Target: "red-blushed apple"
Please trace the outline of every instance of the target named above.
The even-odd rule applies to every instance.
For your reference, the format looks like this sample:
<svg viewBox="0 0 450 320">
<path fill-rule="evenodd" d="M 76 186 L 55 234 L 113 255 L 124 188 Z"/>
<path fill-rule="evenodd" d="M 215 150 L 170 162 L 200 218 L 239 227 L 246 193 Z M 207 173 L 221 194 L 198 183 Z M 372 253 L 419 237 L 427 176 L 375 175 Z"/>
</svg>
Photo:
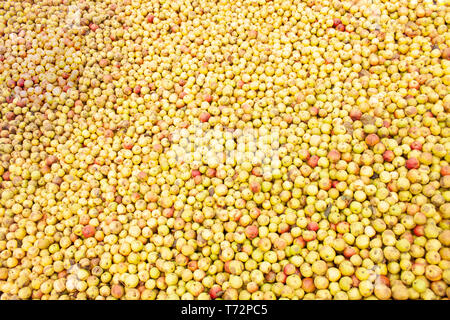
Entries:
<svg viewBox="0 0 450 320">
<path fill-rule="evenodd" d="M 309 230 L 313 231 L 317 231 L 319 228 L 318 223 L 314 221 L 312 221 L 308 223 L 307 228 Z"/>
<path fill-rule="evenodd" d="M 6 118 L 9 122 L 10 121 L 14 120 L 16 115 L 14 114 L 15 113 L 10 111 L 6 113 Z"/>
<path fill-rule="evenodd" d="M 396 182 L 389 182 L 387 185 L 388 190 L 392 192 L 394 192 L 398 191 L 398 188 Z"/>
<path fill-rule="evenodd" d="M 257 291 L 259 288 L 258 284 L 256 282 L 252 281 L 248 283 L 246 288 L 249 293 L 253 293 Z"/>
<path fill-rule="evenodd" d="M 210 168 L 209 167 L 206 171 L 206 176 L 210 178 L 215 177 L 216 173 L 216 169 Z"/>
<path fill-rule="evenodd" d="M 422 225 L 419 225 L 415 226 L 413 230 L 414 234 L 418 237 L 424 236 L 424 226 Z"/>
<path fill-rule="evenodd" d="M 422 149 L 422 144 L 420 142 L 416 141 L 415 141 L 410 144 L 410 148 L 413 150 L 417 150 L 421 151 Z"/>
<path fill-rule="evenodd" d="M 126 149 L 131 150 L 133 147 L 133 143 L 129 142 L 124 142 L 123 144 L 123 148 Z"/>
<path fill-rule="evenodd" d="M 286 283 L 287 275 L 282 272 L 278 272 L 280 273 L 277 273 L 275 278 L 276 282 L 281 283 Z"/>
<path fill-rule="evenodd" d="M 195 178 L 196 177 L 201 175 L 201 172 L 199 170 L 195 169 L 194 168 L 191 172 L 191 176 Z"/>
<path fill-rule="evenodd" d="M 207 112 L 202 112 L 199 117 L 200 121 L 203 122 L 207 122 L 210 118 L 211 117 L 209 113 Z"/>
<path fill-rule="evenodd" d="M 89 26 L 90 30 L 94 32 L 99 28 L 99 26 L 93 23 L 92 22 Z"/>
<path fill-rule="evenodd" d="M 167 218 L 169 218 L 173 217 L 174 212 L 174 208 L 173 207 L 171 208 L 164 208 L 162 215 Z"/>
<path fill-rule="evenodd" d="M 202 181 L 202 176 L 200 175 L 196 176 L 193 178 L 195 184 L 197 185 L 201 183 Z"/>
<path fill-rule="evenodd" d="M 307 242 L 315 240 L 317 236 L 315 231 L 308 230 L 308 231 L 303 232 L 303 239 Z"/>
<path fill-rule="evenodd" d="M 333 27 L 335 27 L 335 29 L 338 25 L 342 24 L 342 21 L 338 18 L 334 18 L 333 21 Z"/>
<path fill-rule="evenodd" d="M 306 149 L 302 149 L 297 153 L 299 154 L 299 158 L 302 160 L 308 160 L 310 158 L 310 154 L 308 150 Z"/>
<path fill-rule="evenodd" d="M 346 258 L 349 258 L 356 254 L 356 250 L 352 247 L 351 246 L 348 246 L 344 249 L 343 253 Z"/>
<path fill-rule="evenodd" d="M 442 165 L 440 172 L 442 176 L 445 176 L 450 175 L 450 165 L 444 165 L 443 167 Z"/>
<path fill-rule="evenodd" d="M 418 169 L 420 165 L 419 161 L 415 158 L 409 158 L 406 162 L 406 164 L 405 164 L 408 170 L 409 169 Z"/>
<path fill-rule="evenodd" d="M 300 236 L 296 238 L 295 237 L 294 244 L 295 244 L 299 246 L 300 248 L 304 248 L 306 244 L 306 241 L 302 238 L 304 237 Z"/>
<path fill-rule="evenodd" d="M 222 294 L 223 292 L 221 286 L 220 286 L 216 284 L 212 286 L 209 291 L 209 296 L 210 294 L 211 299 L 215 299 L 219 298 Z"/>
<path fill-rule="evenodd" d="M 271 283 L 275 282 L 276 278 L 276 273 L 272 271 L 270 271 L 265 275 L 265 279 L 267 283 Z"/>
<path fill-rule="evenodd" d="M 256 238 L 258 236 L 259 230 L 257 226 L 251 225 L 252 226 L 247 226 L 245 230 L 245 234 L 247 237 L 247 238 L 251 240 L 252 239 Z"/>
<path fill-rule="evenodd" d="M 329 161 L 332 163 L 335 163 L 339 161 L 341 157 L 341 155 L 339 151 L 334 149 L 330 151 L 329 150 L 328 157 L 327 155 Z"/>
<path fill-rule="evenodd" d="M 296 267 L 291 263 L 287 263 L 283 269 L 284 274 L 288 276 L 294 274 L 295 274 L 296 270 Z"/>
<path fill-rule="evenodd" d="M 391 150 L 387 150 L 383 153 L 383 157 L 384 161 L 388 162 L 392 162 L 395 157 L 395 155 L 393 151 Z"/>
<path fill-rule="evenodd" d="M 414 240 L 414 238 L 411 232 L 409 231 L 406 232 L 401 235 L 402 240 L 403 238 L 407 240 L 409 240 L 407 241 L 411 243 L 409 244 L 413 244 Z"/>
<path fill-rule="evenodd" d="M 23 78 L 20 78 L 17 82 L 17 86 L 21 87 L 22 88 L 24 87 L 25 81 Z"/>
<path fill-rule="evenodd" d="M 111 294 L 114 298 L 118 299 L 122 297 L 124 293 L 124 289 L 122 285 L 118 284 L 113 284 L 111 288 Z"/>
<path fill-rule="evenodd" d="M 93 237 L 95 234 L 95 227 L 91 225 L 87 225 L 82 228 L 82 233 L 85 238 Z"/>
<path fill-rule="evenodd" d="M 210 103 L 214 100 L 213 99 L 212 95 L 208 94 L 205 94 L 204 96 L 204 100 L 209 103 Z"/>
<path fill-rule="evenodd" d="M 369 134 L 366 138 L 365 141 L 368 146 L 372 147 L 379 143 L 380 139 L 376 134 L 372 133 L 373 134 Z"/>
<path fill-rule="evenodd" d="M 350 112 L 350 118 L 354 121 L 360 120 L 362 115 L 362 112 L 358 109 L 352 109 Z"/>
<path fill-rule="evenodd" d="M 390 285 L 390 281 L 388 277 L 384 275 L 379 275 L 378 278 L 380 282 L 389 287 Z"/>
<path fill-rule="evenodd" d="M 310 157 L 307 161 L 307 163 L 310 167 L 315 168 L 317 166 L 319 159 L 320 158 L 316 155 L 314 155 Z"/>
<path fill-rule="evenodd" d="M 359 285 L 361 281 L 356 276 L 354 273 L 351 277 L 353 282 L 353 287 L 356 287 L 356 289 Z"/>
<path fill-rule="evenodd" d="M 315 291 L 316 289 L 315 285 L 314 284 L 314 280 L 312 278 L 308 277 L 309 278 L 304 278 L 302 281 L 302 289 L 307 293 L 311 293 Z"/>
<path fill-rule="evenodd" d="M 7 172 L 4 172 L 2 176 L 3 180 L 7 181 L 11 181 L 10 180 L 11 173 L 9 171 L 5 171 Z"/>
<path fill-rule="evenodd" d="M 254 181 L 250 183 L 250 190 L 254 193 L 256 193 L 260 191 L 261 190 L 261 186 L 258 182 Z"/>
<path fill-rule="evenodd" d="M 262 168 L 260 167 L 254 167 L 251 172 L 252 172 L 252 175 L 259 177 L 263 176 L 262 175 Z"/>
<path fill-rule="evenodd" d="M 138 179 L 142 181 L 145 181 L 147 178 L 147 173 L 143 171 L 140 171 L 137 175 Z"/>
</svg>

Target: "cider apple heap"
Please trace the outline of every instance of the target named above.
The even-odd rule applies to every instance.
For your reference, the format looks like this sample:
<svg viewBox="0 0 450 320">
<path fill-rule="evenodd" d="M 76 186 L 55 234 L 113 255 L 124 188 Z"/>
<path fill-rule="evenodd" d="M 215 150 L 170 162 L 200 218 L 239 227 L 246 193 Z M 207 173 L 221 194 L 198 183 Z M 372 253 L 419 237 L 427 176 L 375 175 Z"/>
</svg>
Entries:
<svg viewBox="0 0 450 320">
<path fill-rule="evenodd" d="M 423 0 L 98 0 L 0 0 L 0 299 L 144 299 L 448 299 L 450 292 L 450 116 L 450 31 L 450 7 L 441 1 Z"/>
</svg>

